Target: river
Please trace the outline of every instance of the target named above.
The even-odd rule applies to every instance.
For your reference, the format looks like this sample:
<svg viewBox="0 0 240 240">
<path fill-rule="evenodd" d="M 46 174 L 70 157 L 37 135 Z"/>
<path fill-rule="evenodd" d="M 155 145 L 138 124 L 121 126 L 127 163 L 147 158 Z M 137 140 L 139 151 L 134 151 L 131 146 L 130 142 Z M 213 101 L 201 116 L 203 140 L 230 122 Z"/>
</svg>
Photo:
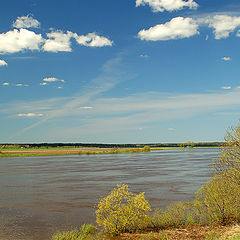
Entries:
<svg viewBox="0 0 240 240">
<path fill-rule="evenodd" d="M 203 183 L 207 181 L 212 174 L 211 166 L 212 160 L 216 159 L 219 153 L 219 149 L 185 149 L 183 150 L 169 150 L 155 151 L 148 153 L 112 154 L 90 155 L 55 156 L 0 158 L 0 240 L 48 240 L 55 231 L 70 229 L 85 223 L 94 223 L 95 219 L 94 210 L 99 198 L 107 195 L 117 184 L 122 183 L 128 184 L 132 192 L 145 192 L 145 196 L 149 201 L 153 209 L 162 208 L 171 203 L 182 200 L 192 200 L 195 193 Z"/>
</svg>

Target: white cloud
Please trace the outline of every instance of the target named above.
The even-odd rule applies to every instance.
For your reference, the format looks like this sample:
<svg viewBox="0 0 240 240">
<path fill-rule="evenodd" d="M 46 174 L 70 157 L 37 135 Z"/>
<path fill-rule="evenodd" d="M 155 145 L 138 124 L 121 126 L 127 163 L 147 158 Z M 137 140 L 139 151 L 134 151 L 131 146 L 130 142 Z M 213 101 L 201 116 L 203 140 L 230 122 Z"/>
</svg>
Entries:
<svg viewBox="0 0 240 240">
<path fill-rule="evenodd" d="M 9 83 L 8 82 L 4 82 L 3 84 L 2 82 L 2 86 L 9 86 Z"/>
<path fill-rule="evenodd" d="M 43 81 L 48 82 L 52 82 L 61 81 L 57 78 L 53 77 L 48 77 L 50 78 L 44 78 Z"/>
<path fill-rule="evenodd" d="M 167 11 L 174 11 L 184 9 L 182 8 L 187 7 L 191 9 L 196 9 L 198 6 L 198 4 L 192 0 L 153 0 L 136 0 L 136 4 L 137 8 L 139 6 L 148 4 L 152 9 L 155 12 L 162 12 L 166 10 Z"/>
<path fill-rule="evenodd" d="M 84 106 L 79 108 L 83 109 L 92 109 L 94 107 L 86 106 Z"/>
<path fill-rule="evenodd" d="M 20 83 L 15 85 L 18 87 L 20 87 L 24 85 Z"/>
<path fill-rule="evenodd" d="M 231 57 L 225 57 L 227 56 L 220 58 L 225 61 L 230 61 L 231 59 Z"/>
<path fill-rule="evenodd" d="M 28 15 L 26 16 L 18 17 L 14 23 L 13 22 L 13 27 L 18 28 L 39 28 L 40 26 L 40 25 L 39 21 L 33 18 L 32 16 Z"/>
<path fill-rule="evenodd" d="M 41 117 L 44 115 L 40 113 L 20 113 L 16 115 L 19 117 Z"/>
<path fill-rule="evenodd" d="M 67 33 L 65 33 L 59 30 L 58 31 L 47 33 L 47 37 L 50 38 L 46 40 L 44 46 L 43 44 L 42 48 L 44 51 L 53 52 L 70 52 L 72 51 L 71 46 L 71 42 L 70 40 L 72 36 L 73 38 L 73 33 L 69 31 L 68 30 Z"/>
<path fill-rule="evenodd" d="M 171 20 L 171 21 L 164 24 L 160 24 L 150 28 L 147 30 L 141 30 L 138 34 L 139 38 L 142 40 L 153 41 L 166 40 L 175 39 L 188 38 L 194 35 L 199 34 L 198 29 L 198 24 L 191 18 L 176 17 Z"/>
<path fill-rule="evenodd" d="M 19 29 L 21 30 L 14 29 L 14 30 L 4 33 L 0 34 L 0 54 L 13 53 L 14 53 L 26 50 L 40 50 L 40 46 L 44 41 L 44 40 L 41 35 L 42 34 L 37 34 L 32 31 L 30 31 L 26 29 Z"/>
<path fill-rule="evenodd" d="M 56 87 L 59 89 L 62 89 L 62 87 L 60 86 Z"/>
<path fill-rule="evenodd" d="M 168 128 L 168 131 L 175 131 L 175 129 L 173 128 Z"/>
<path fill-rule="evenodd" d="M 47 85 L 47 83 L 45 82 L 42 83 L 39 84 L 43 86 Z"/>
<path fill-rule="evenodd" d="M 143 58 L 149 58 L 149 55 L 145 54 L 140 54 L 140 57 Z"/>
<path fill-rule="evenodd" d="M 233 87 L 230 86 L 225 86 L 221 87 L 222 89 L 229 90 Z"/>
<path fill-rule="evenodd" d="M 113 43 L 114 42 L 105 37 L 97 35 L 96 33 L 89 33 L 88 35 L 84 35 L 78 36 L 76 33 L 73 35 L 76 40 L 78 44 L 90 47 L 97 47 L 112 46 Z"/>
<path fill-rule="evenodd" d="M 7 61 L 2 60 L 0 60 L 0 66 L 6 66 L 9 65 L 5 62 Z"/>
<path fill-rule="evenodd" d="M 209 24 L 209 28 L 210 27 L 214 29 L 215 39 L 228 38 L 231 32 L 232 32 L 240 26 L 240 17 L 224 15 L 216 15 L 213 17 L 208 17 L 204 19 L 204 22 Z M 238 37 L 238 32 L 237 35 Z"/>
</svg>

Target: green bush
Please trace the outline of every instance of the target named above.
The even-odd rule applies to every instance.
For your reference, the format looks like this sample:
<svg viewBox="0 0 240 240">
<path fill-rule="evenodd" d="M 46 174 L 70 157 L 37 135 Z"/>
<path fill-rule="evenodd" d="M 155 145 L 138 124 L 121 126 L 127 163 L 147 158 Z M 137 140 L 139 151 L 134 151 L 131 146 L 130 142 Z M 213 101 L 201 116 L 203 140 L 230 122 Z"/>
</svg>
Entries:
<svg viewBox="0 0 240 240">
<path fill-rule="evenodd" d="M 144 146 L 143 151 L 144 152 L 150 152 L 151 150 L 152 149 L 148 146 Z"/>
<path fill-rule="evenodd" d="M 191 225 L 195 223 L 195 215 L 194 211 L 193 204 L 189 202 L 184 203 L 180 202 L 177 203 L 173 204 L 172 204 L 167 207 L 166 210 L 156 210 L 153 216 L 153 224 L 155 228 L 159 228 L 162 229 L 170 227 L 176 227 L 186 225 Z"/>
<path fill-rule="evenodd" d="M 209 180 L 206 184 L 202 186 L 196 194 L 196 198 L 194 204 L 197 210 L 200 222 L 205 223 L 210 223 L 219 222 L 223 224 L 229 223 L 233 221 L 236 221 L 240 219 L 240 208 L 239 204 L 240 200 L 240 187 L 233 182 L 229 181 L 227 177 L 223 175 L 214 175 L 216 176 Z"/>
<path fill-rule="evenodd" d="M 85 224 L 81 226 L 80 229 L 77 229 L 69 231 L 65 231 L 56 233 L 52 236 L 52 240 L 91 240 L 95 239 L 95 236 L 97 232 L 97 228 L 94 226 L 90 224 Z"/>
<path fill-rule="evenodd" d="M 129 192 L 128 186 L 124 184 L 118 185 L 116 189 L 115 187 L 107 197 L 101 199 L 97 206 L 96 215 L 96 220 L 99 226 L 103 227 L 104 232 L 108 234 L 115 235 L 126 232 L 134 232 L 140 229 L 146 228 L 150 223 L 150 218 L 147 213 L 151 211 L 150 206 L 148 202 L 144 197 L 144 193 L 136 194 Z"/>
</svg>

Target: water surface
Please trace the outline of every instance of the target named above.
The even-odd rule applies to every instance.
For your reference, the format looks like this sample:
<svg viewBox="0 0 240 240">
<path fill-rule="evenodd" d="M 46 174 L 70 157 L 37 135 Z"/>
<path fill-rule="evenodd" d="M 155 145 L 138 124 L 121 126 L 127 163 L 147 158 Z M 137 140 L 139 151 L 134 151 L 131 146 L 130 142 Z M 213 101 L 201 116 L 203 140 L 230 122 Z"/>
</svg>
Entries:
<svg viewBox="0 0 240 240">
<path fill-rule="evenodd" d="M 210 167 L 212 160 L 216 159 L 219 152 L 219 149 L 187 149 L 183 150 L 167 150 L 144 153 L 91 155 L 53 156 L 7 158 L 0 158 L 0 240 L 47 240 L 57 230 L 65 230 L 86 223 L 95 223 L 94 207 L 100 198 L 107 195 L 116 184 L 127 183 L 133 192 L 143 192 L 153 208 L 162 208 L 171 203 L 181 200 L 192 200 L 195 193 L 203 183 L 207 181 L 212 174 Z"/>
</svg>

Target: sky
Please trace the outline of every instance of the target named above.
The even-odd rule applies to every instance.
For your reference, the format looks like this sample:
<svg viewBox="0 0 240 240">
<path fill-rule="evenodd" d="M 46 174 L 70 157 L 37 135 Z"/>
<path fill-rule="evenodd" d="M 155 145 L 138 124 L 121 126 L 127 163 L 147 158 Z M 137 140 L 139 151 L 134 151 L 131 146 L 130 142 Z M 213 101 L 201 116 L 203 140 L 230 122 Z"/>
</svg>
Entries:
<svg viewBox="0 0 240 240">
<path fill-rule="evenodd" d="M 226 130 L 239 124 L 240 108 L 240 67 L 240 0 L 195 0 L 68 0 L 10 0 L 1 2 L 0 18 L 0 143 L 74 142 L 83 143 L 153 143 L 223 141 Z"/>
</svg>

